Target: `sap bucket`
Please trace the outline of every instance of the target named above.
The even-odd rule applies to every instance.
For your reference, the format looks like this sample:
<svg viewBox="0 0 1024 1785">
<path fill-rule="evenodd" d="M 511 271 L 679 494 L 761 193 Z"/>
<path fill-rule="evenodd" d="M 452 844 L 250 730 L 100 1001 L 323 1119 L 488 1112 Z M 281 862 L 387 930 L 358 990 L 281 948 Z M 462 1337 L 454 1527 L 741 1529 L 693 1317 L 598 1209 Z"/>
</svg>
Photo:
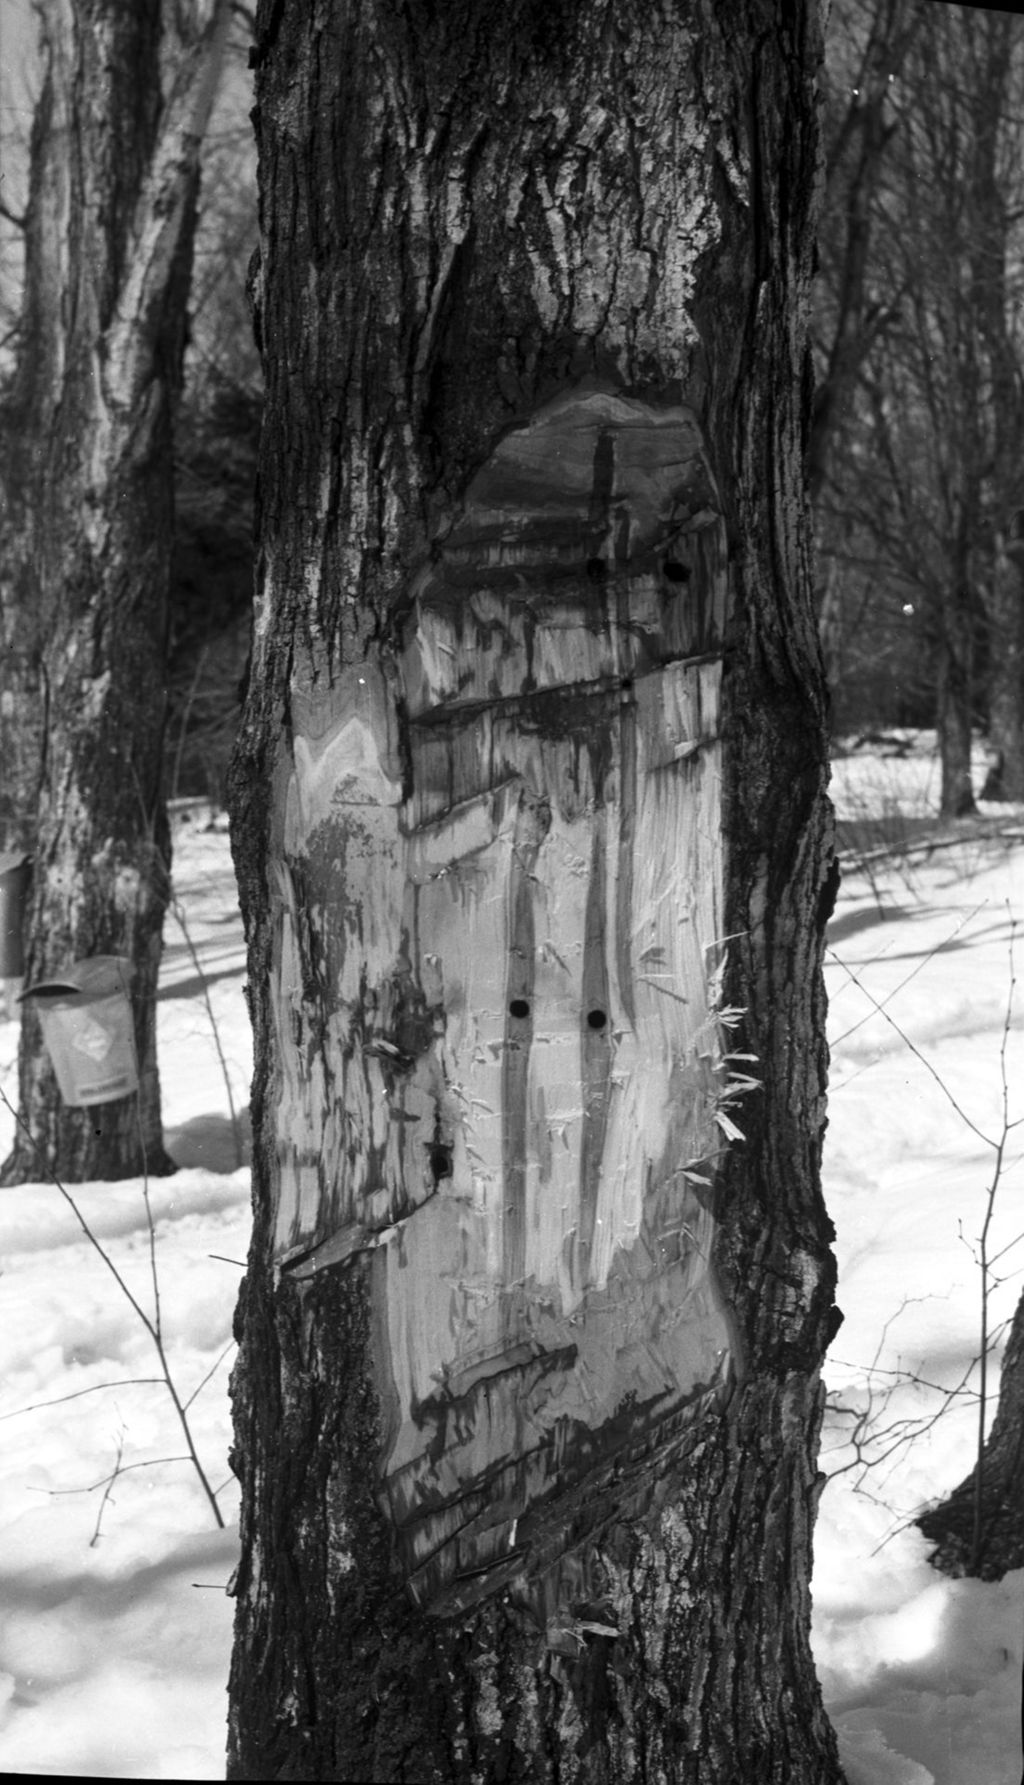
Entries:
<svg viewBox="0 0 1024 1785">
<path fill-rule="evenodd" d="M 22 992 L 22 1001 L 33 1000 L 38 1010 L 45 1040 L 63 1100 L 69 1105 L 83 1107 L 114 1101 L 136 1092 L 139 1082 L 135 1050 L 132 1011 L 126 989 L 132 964 L 124 957 L 98 956 L 72 965 L 61 979 L 38 983 Z"/>
<path fill-rule="evenodd" d="M 0 852 L 0 979 L 18 979 L 24 974 L 23 930 L 25 909 L 31 878 L 31 856 L 22 852 Z"/>
</svg>

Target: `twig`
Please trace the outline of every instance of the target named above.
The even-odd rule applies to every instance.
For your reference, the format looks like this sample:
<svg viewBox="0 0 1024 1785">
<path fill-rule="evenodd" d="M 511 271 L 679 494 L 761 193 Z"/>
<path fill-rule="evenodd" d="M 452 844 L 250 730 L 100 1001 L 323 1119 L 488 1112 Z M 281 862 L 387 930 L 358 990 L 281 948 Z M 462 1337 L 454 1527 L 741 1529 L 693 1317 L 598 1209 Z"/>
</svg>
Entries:
<svg viewBox="0 0 1024 1785">
<path fill-rule="evenodd" d="M 212 1006 L 207 978 L 203 971 L 188 924 L 178 898 L 172 894 L 169 903 L 170 911 L 181 931 L 190 957 L 198 977 L 225 1088 L 233 1137 L 236 1169 L 240 1169 L 244 1163 L 244 1151 L 227 1063 L 220 1040 L 219 1027 Z"/>
<path fill-rule="evenodd" d="M 143 1170 L 142 1189 L 147 1224 L 151 1277 L 153 1287 L 154 1313 L 153 1334 L 159 1350 L 162 1338 L 160 1294 L 156 1255 L 156 1234 L 150 1199 L 147 1154 L 141 1112 L 141 1096 L 137 1093 L 135 1097 L 136 1116 Z"/>
<path fill-rule="evenodd" d="M 181 765 L 187 729 L 200 679 L 204 668 L 209 647 L 205 643 L 200 650 L 183 709 L 171 779 L 171 799 L 177 798 Z"/>
<path fill-rule="evenodd" d="M 973 911 L 964 916 L 949 935 L 918 962 L 902 980 L 879 1002 L 878 1009 L 883 1011 L 916 975 L 926 967 L 956 938 L 962 928 L 974 918 L 983 907 L 980 903 Z M 831 1038 L 830 1046 L 834 1049 L 841 1045 L 846 1039 L 871 1019 L 869 1015 L 861 1018 L 838 1036 Z"/>
<path fill-rule="evenodd" d="M 178 1394 L 169 1366 L 159 1326 L 159 1301 L 156 1308 L 156 1322 L 148 1315 L 132 1292 L 109 1254 L 95 1235 L 75 1200 L 51 1168 L 40 1146 L 28 1126 L 0 1087 L 0 1099 L 28 1139 L 48 1179 L 56 1188 L 70 1208 L 83 1233 L 110 1272 L 152 1341 L 159 1357 L 164 1382 L 173 1404 L 184 1434 L 190 1457 L 219 1528 L 224 1528 L 225 1522 L 195 1447 L 186 1411 Z M 155 1232 L 149 1200 L 148 1177 L 144 1179 L 146 1208 L 149 1225 L 152 1264 L 155 1273 Z"/>
<path fill-rule="evenodd" d="M 984 1133 L 962 1108 L 936 1069 L 917 1046 L 847 964 L 832 948 L 828 947 L 826 951 L 847 974 L 849 978 L 872 1004 L 875 1010 L 894 1030 L 909 1050 L 927 1070 L 941 1090 L 956 1113 L 964 1123 L 986 1146 L 995 1151 L 999 1143 Z"/>
<path fill-rule="evenodd" d="M 95 1384 L 77 1391 L 0 1414 L 0 1422 L 33 1411 L 49 1408 L 111 1387 L 162 1384 L 165 1379 L 161 1376 L 154 1378 L 131 1378 Z"/>
<path fill-rule="evenodd" d="M 51 1497 L 64 1497 L 76 1494 L 92 1492 L 116 1480 L 119 1476 L 136 1470 L 178 1462 L 191 1462 L 192 1458 L 187 1454 L 174 1455 L 143 1460 L 116 1468 L 111 1474 L 85 1487 L 80 1487 L 46 1490 Z M 220 1528 L 224 1528 L 222 1519 Z"/>
<path fill-rule="evenodd" d="M 234 1347 L 234 1340 L 232 1339 L 225 1348 L 184 1404 L 186 1410 L 190 1407 L 219 1368 L 223 1361 Z"/>
<path fill-rule="evenodd" d="M 886 859 L 897 860 L 917 855 L 929 856 L 937 850 L 953 847 L 971 842 L 992 840 L 1010 843 L 1024 840 L 1024 829 L 1018 824 L 1004 824 L 996 820 L 992 828 L 974 828 L 949 836 L 938 836 L 913 843 L 879 846 L 866 851 L 859 851 L 853 846 L 840 846 L 838 852 L 840 860 L 847 859 L 854 871 L 862 870 L 867 873 L 870 865 Z"/>
<path fill-rule="evenodd" d="M 1010 912 L 1009 961 L 1010 974 L 999 1053 L 1001 1082 L 1002 1130 L 996 1151 L 979 1242 L 979 1263 L 981 1286 L 980 1329 L 981 1343 L 977 1454 L 974 1487 L 972 1527 L 971 1572 L 976 1574 L 980 1558 L 982 1540 L 985 1433 L 987 1411 L 989 1302 L 991 1292 L 988 1240 L 1001 1178 L 1007 1138 L 1016 1123 L 1011 1123 L 1009 1115 L 1009 1088 L 1007 1070 L 1007 1047 L 1012 1018 L 1015 988 L 1015 968 L 1014 949 L 1016 921 Z"/>
<path fill-rule="evenodd" d="M 101 1526 L 104 1510 L 111 1495 L 114 1483 L 121 1472 L 121 1463 L 123 1454 L 124 1430 L 123 1425 L 118 1438 L 117 1453 L 114 1472 L 106 1484 L 99 1508 L 93 1533 L 89 1547 L 95 1547 L 99 1541 Z"/>
<path fill-rule="evenodd" d="M 978 1368 L 976 1461 L 973 1474 L 972 1527 L 969 1572 L 977 1574 L 980 1565 L 984 1531 L 985 1446 L 988 1405 L 989 1358 L 1005 1323 L 992 1330 L 990 1308 L 995 1266 L 1024 1236 L 1019 1235 L 992 1254 L 989 1245 L 999 1187 L 1009 1167 L 1007 1154 L 1010 1136 L 1024 1121 L 1024 1117 L 1011 1118 L 1008 1055 L 1015 1000 L 1015 946 L 1018 923 L 1008 903 L 1009 933 L 1009 980 L 999 1044 L 1001 1120 L 997 1138 L 985 1133 L 968 1115 L 935 1067 L 833 948 L 827 951 L 933 1078 L 959 1119 L 993 1154 L 980 1235 L 971 1250 L 980 1276 L 979 1350 L 955 1388 L 941 1391 L 944 1400 L 936 1412 L 925 1420 L 901 1419 L 879 1428 L 870 1381 L 867 1390 L 867 1406 L 861 1411 L 837 1401 L 831 1403 L 837 1413 L 854 1420 L 853 1430 L 844 1443 L 854 1448 L 854 1459 L 832 1471 L 829 1478 L 861 1467 L 860 1489 L 867 1469 L 875 1469 L 902 1447 L 913 1442 L 945 1413 L 953 1400 L 964 1394 L 974 1368 Z M 890 1374 L 893 1378 L 882 1399 L 883 1409 L 902 1380 L 937 1388 L 912 1372 L 885 1372 L 878 1368 L 881 1340 L 868 1376 Z M 884 1445 L 880 1455 L 865 1456 L 865 1442 Z"/>
</svg>

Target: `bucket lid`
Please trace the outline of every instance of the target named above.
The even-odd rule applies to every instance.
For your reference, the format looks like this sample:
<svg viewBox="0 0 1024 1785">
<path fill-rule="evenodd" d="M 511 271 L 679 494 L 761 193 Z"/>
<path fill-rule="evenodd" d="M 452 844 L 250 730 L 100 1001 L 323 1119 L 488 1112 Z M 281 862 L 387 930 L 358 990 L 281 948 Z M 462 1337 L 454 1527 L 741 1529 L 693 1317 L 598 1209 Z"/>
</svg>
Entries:
<svg viewBox="0 0 1024 1785">
<path fill-rule="evenodd" d="M 25 989 L 19 996 L 18 1002 L 35 997 L 47 998 L 84 996 L 88 998 L 99 998 L 121 991 L 126 991 L 131 971 L 131 963 L 128 958 L 110 955 L 98 955 L 72 965 L 65 970 L 61 979 L 39 982 Z"/>
<path fill-rule="evenodd" d="M 9 851 L 0 853 L 0 878 L 17 869 L 29 865 L 33 859 L 30 853 L 23 851 Z"/>
</svg>

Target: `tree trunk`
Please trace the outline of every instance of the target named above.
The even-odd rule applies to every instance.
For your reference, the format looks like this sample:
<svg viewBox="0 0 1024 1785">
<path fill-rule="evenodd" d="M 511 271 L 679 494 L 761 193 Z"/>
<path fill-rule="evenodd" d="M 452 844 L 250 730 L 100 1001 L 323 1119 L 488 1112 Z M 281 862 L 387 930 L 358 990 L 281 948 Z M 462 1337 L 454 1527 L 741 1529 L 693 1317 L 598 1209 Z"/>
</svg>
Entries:
<svg viewBox="0 0 1024 1785">
<path fill-rule="evenodd" d="M 997 1412 L 979 1464 L 943 1503 L 925 1513 L 917 1521 L 925 1536 L 937 1546 L 930 1559 L 937 1568 L 955 1576 L 967 1574 L 984 1579 L 998 1579 L 1011 1570 L 1024 1566 L 1024 1504 L 1020 1487 L 1024 1462 L 1024 1298 L 1020 1300 L 1014 1317 L 1003 1360 Z"/>
<path fill-rule="evenodd" d="M 801 461 L 807 417 L 805 326 L 816 158 L 817 7 L 538 7 L 458 0 L 440 10 L 355 0 L 320 17 L 291 0 L 261 7 L 256 39 L 263 245 L 253 285 L 268 388 L 261 467 L 260 576 L 249 696 L 233 773 L 233 837 L 248 938 L 255 1038 L 255 1227 L 233 1387 L 243 1521 L 228 1771 L 233 1779 L 839 1781 L 807 1644 L 822 1352 L 834 1327 L 834 1275 L 819 1179 L 825 1072 L 820 954 L 832 887 L 824 689 L 812 607 Z"/>
<path fill-rule="evenodd" d="M 198 147 L 212 95 L 227 6 L 219 2 L 214 22 L 182 13 L 174 27 L 157 0 L 126 7 L 113 0 L 48 0 L 40 9 L 45 76 L 33 133 L 23 309 L 17 371 L 5 404 L 5 558 L 0 594 L 5 651 L 2 709 L 17 763 L 8 835 L 34 854 L 33 892 L 27 923 L 27 983 L 57 978 L 71 962 L 100 952 L 128 958 L 141 1088 L 136 1097 L 84 1109 L 62 1104 L 32 1004 L 25 1005 L 19 1056 L 20 1127 L 2 1181 L 38 1179 L 42 1167 L 69 1181 L 173 1170 L 163 1149 L 155 1042 L 155 997 L 171 858 L 161 776 L 166 609 L 173 517 L 172 408 L 180 381 L 198 174 Z"/>
<path fill-rule="evenodd" d="M 958 818 L 975 812 L 971 763 L 973 732 L 972 722 L 973 712 L 972 662 L 973 658 L 973 619 L 965 579 L 959 579 L 944 590 L 941 597 L 937 665 L 937 727 L 940 767 L 940 811 L 942 816 Z"/>
<path fill-rule="evenodd" d="M 819 498 L 827 478 L 830 457 L 864 363 L 878 334 L 892 321 L 872 292 L 872 241 L 877 223 L 878 194 L 895 125 L 887 115 L 893 87 L 920 27 L 928 21 L 923 0 L 872 0 L 870 8 L 860 7 L 865 36 L 859 64 L 853 68 L 854 83 L 843 93 L 843 114 L 826 159 L 826 194 L 822 230 L 834 239 L 818 245 L 826 265 L 819 308 L 827 339 L 822 345 L 822 363 L 814 394 L 806 460 L 811 499 Z"/>
<path fill-rule="evenodd" d="M 981 793 L 984 800 L 1024 801 L 1024 560 L 1020 546 L 999 534 L 995 541 L 995 560 L 987 612 L 990 646 L 988 739 L 995 758 Z"/>
</svg>

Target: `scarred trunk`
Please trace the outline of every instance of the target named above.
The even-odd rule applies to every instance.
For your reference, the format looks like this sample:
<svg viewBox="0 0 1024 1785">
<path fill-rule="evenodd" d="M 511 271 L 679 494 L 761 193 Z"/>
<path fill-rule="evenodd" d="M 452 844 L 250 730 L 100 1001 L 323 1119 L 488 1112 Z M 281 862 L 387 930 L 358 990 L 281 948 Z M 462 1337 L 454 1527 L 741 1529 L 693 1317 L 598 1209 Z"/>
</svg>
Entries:
<svg viewBox="0 0 1024 1785">
<path fill-rule="evenodd" d="M 22 329 L 18 368 L 5 404 L 3 567 L 0 598 L 4 642 L 3 739 L 17 768 L 5 787 L 7 840 L 32 850 L 34 871 L 25 960 L 27 983 L 56 979 L 73 962 L 99 953 L 128 957 L 141 1083 L 139 1096 L 81 1110 L 62 1104 L 31 1003 L 25 1007 L 19 1058 L 20 1127 L 3 1181 L 34 1179 L 46 1168 L 64 1179 L 114 1178 L 173 1169 L 163 1150 L 155 1043 L 155 997 L 171 855 L 161 779 L 166 608 L 173 514 L 172 407 L 180 379 L 201 135 L 216 78 L 209 10 L 170 29 L 157 0 L 81 5 L 51 0 L 40 8 L 45 75 L 33 141 Z"/>
<path fill-rule="evenodd" d="M 233 1778 L 830 1781 L 840 1777 L 808 1650 L 808 1590 L 822 1352 L 832 1327 L 832 1268 L 818 1176 L 824 1081 L 821 931 L 829 903 L 824 700 L 809 586 L 801 463 L 818 11 L 734 8 L 446 6 L 439 15 L 377 1 L 310 16 L 298 3 L 262 8 L 257 52 L 263 239 L 255 292 L 267 380 L 258 599 L 249 700 L 233 776 L 233 834 L 248 935 L 256 1050 L 255 1230 L 233 1393 L 244 1508 L 229 1770 Z"/>
</svg>

